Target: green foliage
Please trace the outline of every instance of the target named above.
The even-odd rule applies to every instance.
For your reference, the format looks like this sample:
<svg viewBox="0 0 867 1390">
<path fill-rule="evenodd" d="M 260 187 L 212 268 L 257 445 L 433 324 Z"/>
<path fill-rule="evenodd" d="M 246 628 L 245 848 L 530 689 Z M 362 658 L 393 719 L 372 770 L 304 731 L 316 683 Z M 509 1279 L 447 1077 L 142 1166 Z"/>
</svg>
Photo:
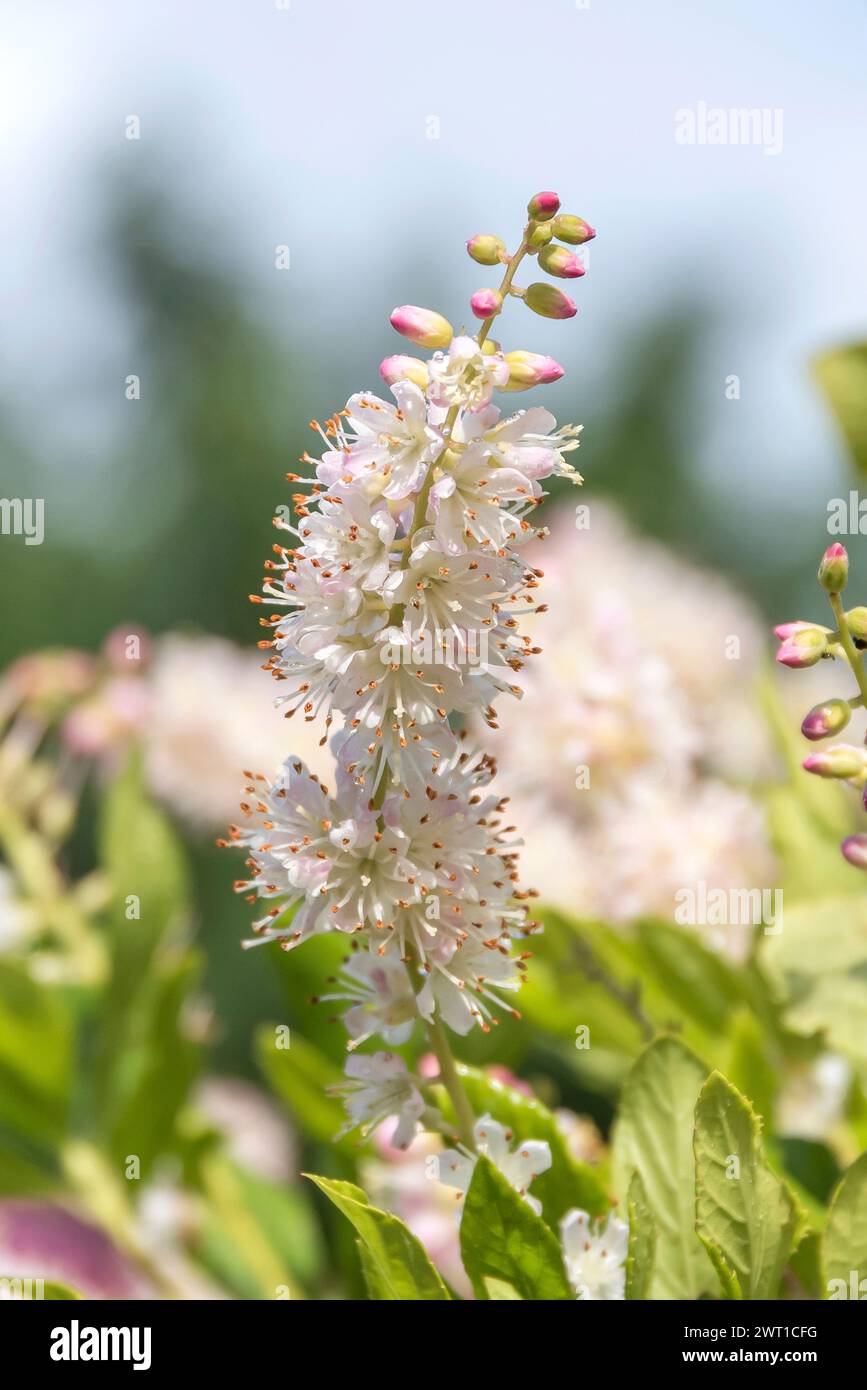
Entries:
<svg viewBox="0 0 867 1390">
<path fill-rule="evenodd" d="M 813 371 L 836 417 L 855 465 L 859 473 L 867 473 L 867 344 L 857 343 L 850 346 L 829 351 L 813 360 Z"/>
<path fill-rule="evenodd" d="M 493 1279 L 509 1284 L 523 1300 L 562 1300 L 574 1297 L 566 1279 L 558 1241 L 546 1224 L 511 1186 L 486 1156 L 480 1156 L 476 1162 L 472 1179 L 464 1200 L 460 1235 L 463 1264 L 479 1300 L 491 1298 L 486 1280 Z"/>
<path fill-rule="evenodd" d="M 852 1273 L 854 1272 L 856 1285 L 867 1278 L 867 1153 L 863 1153 L 846 1171 L 832 1197 L 825 1231 L 821 1243 L 821 1270 L 827 1298 L 833 1291 L 830 1286 L 832 1280 L 843 1281 L 847 1291 L 844 1296 L 851 1296 Z"/>
<path fill-rule="evenodd" d="M 631 1177 L 627 1196 L 626 1211 L 629 1228 L 629 1241 L 626 1265 L 626 1299 L 632 1301 L 649 1299 L 656 1251 L 656 1225 L 640 1173 L 636 1170 Z"/>
<path fill-rule="evenodd" d="M 773 1174 L 762 1152 L 759 1121 L 746 1099 L 724 1078 L 715 1071 L 702 1088 L 695 1110 L 696 1228 L 713 1261 L 726 1296 L 765 1300 L 775 1297 L 798 1223 L 798 1210 L 783 1182 Z"/>
<path fill-rule="evenodd" d="M 352 1183 L 333 1180 L 310 1174 L 311 1179 L 353 1225 L 364 1248 L 363 1268 L 373 1297 L 393 1301 L 408 1301 L 449 1300 L 448 1290 L 427 1256 L 422 1245 L 398 1218 L 370 1205 L 364 1192 Z"/>
<path fill-rule="evenodd" d="M 638 1172 L 656 1227 L 656 1256 L 650 1296 L 661 1299 L 695 1299 L 715 1286 L 707 1255 L 695 1233 L 695 1162 L 692 1144 L 693 1113 L 707 1070 L 682 1043 L 672 1038 L 661 1038 L 650 1045 L 633 1067 L 623 1091 L 613 1139 L 613 1184 L 622 1201 L 626 1200 L 633 1174 Z"/>
</svg>

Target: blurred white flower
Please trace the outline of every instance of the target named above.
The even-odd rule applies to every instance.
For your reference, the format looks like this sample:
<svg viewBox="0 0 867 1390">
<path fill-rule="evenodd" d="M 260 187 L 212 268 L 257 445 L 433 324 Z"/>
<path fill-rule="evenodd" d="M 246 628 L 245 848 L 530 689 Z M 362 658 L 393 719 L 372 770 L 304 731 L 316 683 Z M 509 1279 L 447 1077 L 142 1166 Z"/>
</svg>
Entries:
<svg viewBox="0 0 867 1390">
<path fill-rule="evenodd" d="M 529 623 L 532 639 L 541 642 L 545 658 L 518 676 L 526 694 L 519 704 L 504 703 L 498 711 L 499 731 L 488 735 L 488 745 L 498 762 L 498 782 L 513 801 L 509 813 L 523 832 L 522 880 L 540 889 L 543 901 L 573 913 L 624 921 L 650 913 L 672 918 L 677 890 L 702 882 L 710 888 L 764 888 L 773 882 L 774 869 L 759 810 L 748 794 L 725 783 L 755 778 L 773 766 L 769 739 L 752 692 L 761 650 L 761 630 L 751 611 L 721 580 L 694 569 L 657 544 L 636 538 L 613 512 L 594 501 L 588 529 L 576 529 L 569 511 L 554 516 L 551 537 L 528 554 L 545 572 L 550 611 Z M 742 955 L 746 936 L 712 942 Z"/>
<path fill-rule="evenodd" d="M 846 1101 L 852 1082 L 852 1071 L 847 1061 L 840 1055 L 827 1052 L 808 1065 L 797 1069 L 789 1065 L 785 1074 L 777 1102 L 776 1126 L 779 1134 L 814 1140 L 825 1140 L 842 1119 Z"/>
<path fill-rule="evenodd" d="M 153 791 L 187 821 L 198 827 L 220 829 L 236 817 L 246 770 L 272 775 L 290 752 L 303 759 L 312 770 L 328 776 L 333 768 L 326 748 L 319 745 L 325 726 L 294 721 L 290 725 L 273 706 L 274 686 L 255 658 L 225 640 L 213 637 L 172 635 L 157 641 L 153 663 L 147 677 L 150 710 L 141 732 L 144 745 L 146 774 Z"/>
<path fill-rule="evenodd" d="M 254 1174 L 275 1183 L 287 1183 L 296 1179 L 298 1162 L 292 1134 L 281 1112 L 268 1096 L 252 1084 L 232 1077 L 210 1076 L 201 1081 L 196 1090 L 194 1100 L 214 1126 L 223 1134 L 229 1154 L 234 1161 Z"/>
</svg>

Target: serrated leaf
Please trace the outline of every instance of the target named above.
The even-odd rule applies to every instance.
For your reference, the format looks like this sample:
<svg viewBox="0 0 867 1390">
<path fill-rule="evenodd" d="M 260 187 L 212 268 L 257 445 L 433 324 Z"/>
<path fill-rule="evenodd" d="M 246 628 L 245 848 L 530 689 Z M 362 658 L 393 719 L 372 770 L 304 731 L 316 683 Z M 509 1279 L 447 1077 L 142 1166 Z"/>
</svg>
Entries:
<svg viewBox="0 0 867 1390">
<path fill-rule="evenodd" d="M 602 1178 L 591 1166 L 574 1158 L 553 1114 L 537 1100 L 476 1069 L 459 1064 L 458 1070 L 475 1115 L 489 1114 L 509 1129 L 517 1141 L 535 1139 L 547 1142 L 551 1150 L 552 1167 L 533 1181 L 533 1196 L 542 1203 L 544 1216 L 553 1229 L 569 1209 L 577 1207 L 595 1216 L 605 1215 L 611 1207 Z"/>
<path fill-rule="evenodd" d="M 650 1296 L 656 1246 L 656 1225 L 640 1173 L 635 1171 L 630 1181 L 626 1206 L 629 1234 L 626 1264 L 626 1279 L 625 1298 L 629 1301 L 647 1300 Z"/>
<path fill-rule="evenodd" d="M 735 1271 L 729 1266 L 719 1246 L 712 1240 L 700 1234 L 700 1238 L 707 1251 L 718 1277 L 723 1299 L 739 1301 L 743 1299 L 743 1293 Z"/>
<path fill-rule="evenodd" d="M 704 1084 L 695 1110 L 696 1228 L 702 1239 L 716 1247 L 727 1271 L 734 1275 L 745 1299 L 774 1299 L 799 1221 L 799 1212 L 785 1184 L 771 1171 L 762 1148 L 759 1120 L 748 1101 L 717 1071 Z"/>
<path fill-rule="evenodd" d="M 651 1299 L 694 1299 L 716 1288 L 716 1280 L 708 1256 L 695 1231 L 695 1165 L 692 1140 L 694 1108 L 708 1070 L 683 1044 L 672 1038 L 661 1038 L 652 1043 L 635 1063 L 624 1086 L 613 1138 L 613 1170 L 615 1190 L 624 1201 L 634 1171 L 641 1176 L 648 1204 L 654 1216 L 657 1231 L 655 1263 L 650 1292 Z"/>
<path fill-rule="evenodd" d="M 479 1299 L 490 1299 L 485 1280 L 491 1278 L 509 1283 L 523 1300 L 541 1301 L 573 1299 L 574 1295 L 565 1276 L 559 1242 L 547 1224 L 539 1217 L 486 1156 L 481 1155 L 476 1162 L 471 1182 L 465 1197 L 460 1230 L 461 1253 L 465 1270 Z"/>
<path fill-rule="evenodd" d="M 366 1265 L 381 1299 L 391 1301 L 449 1301 L 449 1292 L 420 1242 L 397 1217 L 371 1206 L 363 1190 L 348 1182 L 306 1174 L 352 1224 L 365 1246 L 367 1255 Z"/>
<path fill-rule="evenodd" d="M 826 1285 L 824 1297 L 831 1297 L 831 1281 L 842 1280 L 847 1291 L 837 1296 L 852 1297 L 853 1271 L 857 1289 L 862 1279 L 867 1279 L 867 1153 L 863 1153 L 845 1172 L 831 1199 L 826 1229 L 822 1237 L 821 1252 L 822 1275 Z"/>
</svg>

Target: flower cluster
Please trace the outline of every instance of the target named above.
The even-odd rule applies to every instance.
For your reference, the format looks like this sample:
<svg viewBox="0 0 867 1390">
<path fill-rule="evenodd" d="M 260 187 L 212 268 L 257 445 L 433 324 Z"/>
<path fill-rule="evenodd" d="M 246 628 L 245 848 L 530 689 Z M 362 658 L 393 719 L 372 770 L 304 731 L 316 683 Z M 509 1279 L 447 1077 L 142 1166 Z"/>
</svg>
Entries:
<svg viewBox="0 0 867 1390">
<path fill-rule="evenodd" d="M 821 660 L 843 660 L 849 664 L 859 692 L 851 697 L 834 697 L 818 703 L 806 715 L 801 726 L 802 735 L 813 743 L 835 737 L 849 724 L 853 711 L 867 707 L 867 674 L 864 669 L 862 653 L 867 647 L 867 607 L 858 606 L 845 610 L 841 596 L 849 577 L 849 555 L 841 543 L 834 543 L 824 552 L 818 572 L 819 583 L 826 592 L 834 619 L 833 628 L 801 621 L 782 624 L 774 630 L 780 643 L 776 660 L 789 668 L 800 669 L 816 665 Z M 860 791 L 867 810 L 867 751 L 863 745 L 834 743 L 808 755 L 803 764 L 805 770 L 820 777 L 846 782 Z M 840 847 L 844 856 L 853 866 L 867 870 L 867 832 L 845 837 Z"/>
<path fill-rule="evenodd" d="M 525 351 L 507 352 L 488 333 L 510 296 L 547 318 L 574 316 L 575 303 L 553 284 L 516 285 L 517 266 L 529 255 L 559 279 L 583 274 L 581 262 L 559 242 L 578 246 L 595 235 L 583 220 L 559 213 L 557 196 L 545 192 L 532 199 L 523 239 L 511 255 L 497 236 L 472 237 L 466 249 L 477 263 L 505 268 L 500 289 L 474 293 L 470 308 L 483 323 L 474 336 L 459 332 L 438 312 L 404 305 L 390 315 L 395 329 L 432 356 L 391 355 L 380 366 L 392 399 L 361 391 L 325 423 L 311 422 L 322 446 L 318 457 L 303 454 L 307 474 L 292 473 L 294 511 L 274 518 L 282 537 L 267 564 L 262 596 L 266 667 L 281 685 L 277 703 L 288 717 L 339 725 L 330 741 L 336 764 L 333 792 L 299 757 L 290 757 L 276 777 L 250 773 L 242 812 L 228 842 L 243 848 L 250 873 L 236 887 L 262 906 L 249 944 L 276 940 L 287 950 L 322 932 L 351 936 L 352 953 L 326 999 L 345 1001 L 349 1051 L 376 1035 L 391 1047 L 405 1042 L 420 1019 L 443 1047 L 443 1023 L 458 1034 L 491 1026 L 503 1006 L 511 1010 L 526 964 L 518 942 L 536 929 L 517 879 L 516 828 L 504 822 L 505 802 L 490 789 L 494 762 L 454 732 L 452 717 L 494 723 L 497 698 L 522 694 L 515 675 L 538 650 L 524 623 L 542 607 L 535 598 L 542 572 L 525 559 L 525 547 L 544 534 L 534 522 L 545 479 L 557 475 L 581 481 L 567 460 L 580 434 L 538 406 L 503 417 L 492 396 L 557 380 L 563 371 L 552 358 Z M 381 1052 L 349 1059 L 344 1089 L 351 1125 L 364 1131 L 387 1116 L 399 1116 L 398 1144 L 411 1141 L 425 1107 L 420 1085 L 397 1055 Z M 461 1138 L 475 1146 L 465 1112 Z"/>
</svg>

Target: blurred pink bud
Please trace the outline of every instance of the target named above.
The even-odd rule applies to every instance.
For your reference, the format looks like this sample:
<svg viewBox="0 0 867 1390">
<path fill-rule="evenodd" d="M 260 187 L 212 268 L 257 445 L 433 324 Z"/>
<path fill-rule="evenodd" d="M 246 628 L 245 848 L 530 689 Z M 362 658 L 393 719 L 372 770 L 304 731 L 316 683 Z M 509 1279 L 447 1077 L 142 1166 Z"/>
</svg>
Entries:
<svg viewBox="0 0 867 1390">
<path fill-rule="evenodd" d="M 577 312 L 577 307 L 571 299 L 555 286 L 542 282 L 529 285 L 524 295 L 525 302 L 531 310 L 544 317 L 555 319 L 564 319 L 573 317 Z"/>
<path fill-rule="evenodd" d="M 382 378 L 389 386 L 400 380 L 409 380 L 425 391 L 428 384 L 429 376 L 427 365 L 420 359 L 406 355 L 399 354 L 387 357 L 381 362 L 379 370 Z"/>
<path fill-rule="evenodd" d="M 840 699 L 833 699 L 816 706 L 808 712 L 802 723 L 801 730 L 804 737 L 812 741 L 816 741 L 840 732 L 848 723 L 851 717 L 851 707 L 847 701 Z"/>
<path fill-rule="evenodd" d="M 819 583 L 830 593 L 840 593 L 845 587 L 848 579 L 849 559 L 845 547 L 839 543 L 835 543 L 828 547 L 823 556 L 818 572 Z"/>
<path fill-rule="evenodd" d="M 469 239 L 466 244 L 468 253 L 477 263 L 490 266 L 500 263 L 502 257 L 506 252 L 506 244 L 498 236 L 483 234 L 477 234 Z"/>
<path fill-rule="evenodd" d="M 801 668 L 815 664 L 827 651 L 829 631 L 819 625 L 802 622 L 795 622 L 780 625 L 774 630 L 776 635 L 781 641 L 781 645 L 776 654 L 776 661 L 791 668 Z"/>
<path fill-rule="evenodd" d="M 502 297 L 498 291 L 488 288 L 477 290 L 472 296 L 470 303 L 473 314 L 478 318 L 483 320 L 491 318 L 500 311 L 502 304 Z"/>
<path fill-rule="evenodd" d="M 595 230 L 584 220 L 573 215 L 561 214 L 554 219 L 553 230 L 554 235 L 561 240 L 571 244 L 582 244 L 594 238 L 596 234 Z"/>
<path fill-rule="evenodd" d="M 804 770 L 824 778 L 848 779 L 861 777 L 867 769 L 867 752 L 861 748 L 845 744 L 839 744 L 811 755 L 802 762 Z"/>
<path fill-rule="evenodd" d="M 841 844 L 842 853 L 849 863 L 860 869 L 867 869 L 867 834 L 860 833 L 847 837 Z"/>
<path fill-rule="evenodd" d="M 390 323 L 395 330 L 418 345 L 432 349 L 447 348 L 453 337 L 453 328 L 444 317 L 435 311 L 412 305 L 403 305 L 395 309 L 390 316 Z"/>
<path fill-rule="evenodd" d="M 509 380 L 501 389 L 507 391 L 525 390 L 540 384 L 548 384 L 561 378 L 565 371 L 553 357 L 521 350 L 505 353 L 505 360 L 509 367 Z"/>
<path fill-rule="evenodd" d="M 560 200 L 556 193 L 549 191 L 543 191 L 533 196 L 528 204 L 528 213 L 533 220 L 546 221 L 555 216 L 560 207 Z"/>
<path fill-rule="evenodd" d="M 585 275 L 585 267 L 575 254 L 564 247 L 552 244 L 542 249 L 538 257 L 540 266 L 548 273 L 561 278 L 576 278 Z"/>
</svg>

